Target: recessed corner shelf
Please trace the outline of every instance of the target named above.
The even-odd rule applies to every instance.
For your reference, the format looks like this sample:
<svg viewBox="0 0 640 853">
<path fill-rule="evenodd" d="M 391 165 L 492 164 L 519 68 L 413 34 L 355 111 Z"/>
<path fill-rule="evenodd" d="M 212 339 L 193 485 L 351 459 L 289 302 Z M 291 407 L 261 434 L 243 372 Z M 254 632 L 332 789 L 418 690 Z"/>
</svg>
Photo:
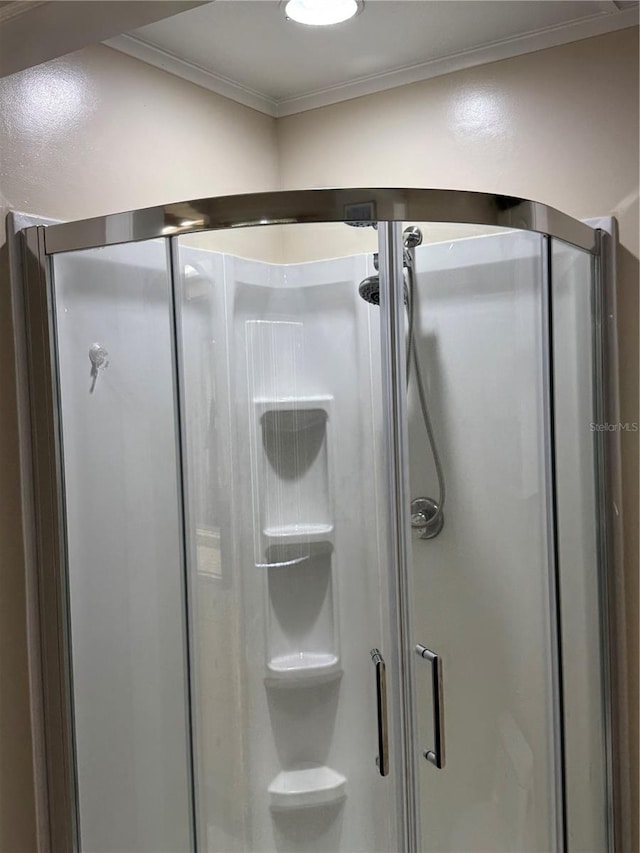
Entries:
<svg viewBox="0 0 640 853">
<path fill-rule="evenodd" d="M 274 809 L 297 809 L 325 805 L 339 802 L 346 797 L 346 777 L 329 767 L 309 765 L 295 770 L 281 771 L 273 780 L 269 786 L 270 806 Z"/>
<path fill-rule="evenodd" d="M 334 672 L 340 668 L 339 640 L 336 619 L 331 544 L 324 542 L 309 544 L 308 555 L 300 554 L 301 545 L 278 539 L 266 552 L 267 566 L 266 674 L 269 684 L 278 681 L 287 682 L 286 686 L 299 686 L 329 680 Z M 296 557 L 308 557 L 298 563 Z"/>
<path fill-rule="evenodd" d="M 306 684 L 316 684 L 342 677 L 342 671 L 339 666 L 339 657 L 332 653 L 324 653 L 304 652 L 283 655 L 270 659 L 267 665 L 268 675 L 265 681 L 272 686 L 302 686 Z"/>
<path fill-rule="evenodd" d="M 269 674 L 263 679 L 267 688 L 288 689 L 293 689 L 311 688 L 328 683 L 340 680 L 343 674 L 341 667 L 337 663 L 331 667 L 323 668 L 290 670 L 283 674 L 269 669 Z"/>
<path fill-rule="evenodd" d="M 274 527 L 269 527 L 263 530 L 263 534 L 266 541 L 266 546 L 280 544 L 318 543 L 328 541 L 333 531 L 333 524 L 323 523 L 321 524 L 293 524 Z"/>
<path fill-rule="evenodd" d="M 299 396 L 259 397 L 254 399 L 254 404 L 259 412 L 270 411 L 289 411 L 315 409 L 322 409 L 327 410 L 333 401 L 333 395 L 305 395 Z"/>
</svg>

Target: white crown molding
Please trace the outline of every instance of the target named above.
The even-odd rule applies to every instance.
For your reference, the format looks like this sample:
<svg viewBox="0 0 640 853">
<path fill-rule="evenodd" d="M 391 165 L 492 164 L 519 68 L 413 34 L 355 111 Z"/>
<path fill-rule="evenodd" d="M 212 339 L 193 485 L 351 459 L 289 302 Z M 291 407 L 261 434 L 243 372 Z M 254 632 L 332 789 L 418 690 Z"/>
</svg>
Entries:
<svg viewBox="0 0 640 853">
<path fill-rule="evenodd" d="M 106 40 L 105 45 L 208 89 L 218 94 L 276 118 L 278 105 L 277 101 L 264 94 L 250 89 L 230 79 L 212 72 L 134 36 L 125 34 Z"/>
<path fill-rule="evenodd" d="M 277 108 L 277 116 L 281 117 L 322 107 L 354 98 L 368 95 L 405 85 L 422 81 L 479 65 L 490 63 L 592 37 L 639 24 L 639 16 L 637 8 L 567 24 L 504 40 L 439 59 L 352 81 L 342 85 L 280 101 Z"/>
<path fill-rule="evenodd" d="M 299 113 L 429 79 L 472 67 L 554 47 L 638 25 L 640 19 L 638 7 L 621 11 L 615 11 L 507 39 L 438 59 L 354 80 L 335 86 L 279 101 L 264 93 L 254 91 L 236 82 L 187 61 L 163 49 L 130 35 L 122 35 L 103 42 L 111 47 L 240 103 L 277 118 Z M 597 4 L 602 8 L 617 8 L 607 0 Z"/>
</svg>

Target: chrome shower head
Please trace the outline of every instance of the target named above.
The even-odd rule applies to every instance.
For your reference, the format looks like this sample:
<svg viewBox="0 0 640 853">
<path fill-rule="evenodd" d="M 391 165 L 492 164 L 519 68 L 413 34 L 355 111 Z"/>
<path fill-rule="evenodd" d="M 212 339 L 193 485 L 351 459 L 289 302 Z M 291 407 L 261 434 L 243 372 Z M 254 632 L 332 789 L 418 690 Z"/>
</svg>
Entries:
<svg viewBox="0 0 640 853">
<path fill-rule="evenodd" d="M 358 288 L 360 297 L 370 304 L 377 306 L 380 304 L 380 283 L 378 275 L 373 275 L 362 280 Z M 404 283 L 404 304 L 408 305 L 408 290 L 406 280 Z"/>
<path fill-rule="evenodd" d="M 403 243 L 405 249 L 411 249 L 421 245 L 423 238 L 421 229 L 417 225 L 407 226 L 403 232 Z"/>
<path fill-rule="evenodd" d="M 374 275 L 366 278 L 359 284 L 359 295 L 367 302 L 374 305 L 379 305 L 380 297 L 380 290 L 379 275 Z"/>
<path fill-rule="evenodd" d="M 422 243 L 423 236 L 421 231 L 416 225 L 406 227 L 403 233 L 403 265 L 406 270 L 413 271 L 414 260 L 412 250 Z M 380 284 L 378 275 L 373 275 L 364 279 L 359 286 L 359 295 L 368 303 L 378 306 L 380 302 Z M 404 280 L 404 304 L 409 305 L 408 282 Z M 346 224 L 358 227 L 363 227 L 373 223 L 351 221 Z M 378 270 L 378 254 L 374 253 L 373 257 L 374 267 Z M 374 227 L 378 228 L 376 223 Z"/>
</svg>

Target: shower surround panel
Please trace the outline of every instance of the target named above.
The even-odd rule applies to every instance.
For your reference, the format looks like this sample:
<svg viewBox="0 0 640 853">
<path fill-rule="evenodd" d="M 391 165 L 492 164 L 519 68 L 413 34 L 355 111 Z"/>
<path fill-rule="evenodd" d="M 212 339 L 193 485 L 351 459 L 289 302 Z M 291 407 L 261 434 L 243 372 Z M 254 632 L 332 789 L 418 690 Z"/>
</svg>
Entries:
<svg viewBox="0 0 640 853">
<path fill-rule="evenodd" d="M 218 597 L 233 603 L 236 622 L 229 636 L 201 606 L 194 636 L 198 661 L 196 691 L 198 714 L 197 739 L 205 748 L 198 751 L 199 830 L 210 851 L 365 851 L 394 849 L 395 789 L 376 770 L 377 725 L 374 675 L 368 650 L 385 644 L 388 628 L 381 601 L 386 595 L 387 542 L 381 401 L 378 314 L 357 298 L 357 283 L 370 272 L 371 257 L 359 256 L 307 264 L 275 265 L 232 257 L 180 244 L 179 265 L 182 275 L 182 332 L 185 385 L 185 421 L 189 435 L 187 469 L 196 473 L 199 484 L 189 483 L 190 542 L 197 538 L 202 501 L 212 492 L 217 493 L 208 526 L 218 534 L 222 555 L 220 577 L 208 576 L 196 564 L 192 582 L 213 608 Z M 235 705 L 231 715 L 218 706 L 225 703 L 220 667 L 234 687 Z M 218 792 L 234 789 L 242 796 L 222 809 Z M 221 656 L 234 660 L 238 671 L 233 677 L 220 662 Z M 232 760 L 231 751 L 243 757 L 239 773 Z M 217 465 L 208 466 L 213 446 Z"/>
</svg>

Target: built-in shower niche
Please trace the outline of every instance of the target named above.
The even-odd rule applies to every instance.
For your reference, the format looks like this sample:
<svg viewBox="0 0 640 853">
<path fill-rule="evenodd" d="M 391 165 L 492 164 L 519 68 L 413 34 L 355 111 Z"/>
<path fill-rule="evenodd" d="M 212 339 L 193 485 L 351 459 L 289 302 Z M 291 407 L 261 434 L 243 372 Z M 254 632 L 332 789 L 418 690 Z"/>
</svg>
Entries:
<svg viewBox="0 0 640 853">
<path fill-rule="evenodd" d="M 269 546 L 265 568 L 267 573 L 267 683 L 276 686 L 300 686 L 340 676 L 340 663 L 335 584 L 333 576 L 333 548 L 329 542 L 310 543 L 301 550 L 299 544 Z"/>
<path fill-rule="evenodd" d="M 330 767 L 315 765 L 308 763 L 287 771 L 280 772 L 271 783 L 268 790 L 271 809 L 275 811 L 334 805 L 341 803 L 346 798 L 346 789 L 347 779 L 340 773 Z M 328 813 L 329 820 L 336 816 L 332 813 Z"/>
<path fill-rule="evenodd" d="M 328 422 L 330 397 L 305 397 L 255 400 L 260 425 L 262 466 L 260 489 L 260 513 L 265 547 L 279 543 L 309 543 L 327 540 L 333 531 L 329 477 Z"/>
</svg>

